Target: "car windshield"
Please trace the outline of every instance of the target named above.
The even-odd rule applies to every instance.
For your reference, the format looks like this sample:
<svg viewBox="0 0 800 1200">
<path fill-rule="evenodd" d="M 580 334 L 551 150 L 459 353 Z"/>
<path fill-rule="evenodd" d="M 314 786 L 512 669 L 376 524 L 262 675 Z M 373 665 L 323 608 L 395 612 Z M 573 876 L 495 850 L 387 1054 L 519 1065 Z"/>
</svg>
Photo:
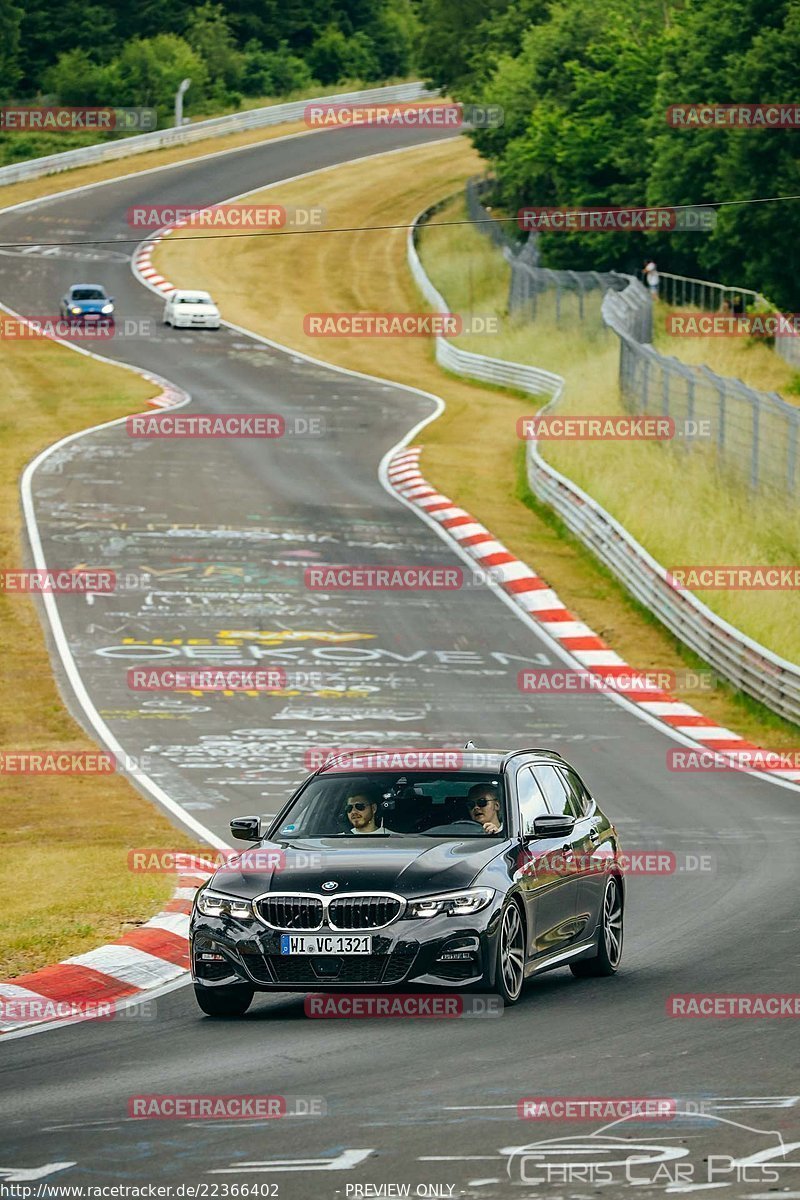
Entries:
<svg viewBox="0 0 800 1200">
<path fill-rule="evenodd" d="M 101 288 L 86 287 L 74 288 L 71 293 L 71 298 L 76 301 L 86 301 L 101 300 L 105 299 L 105 293 Z"/>
<path fill-rule="evenodd" d="M 176 297 L 176 303 L 180 304 L 195 305 L 211 304 L 213 302 L 208 294 L 199 293 Z"/>
<path fill-rule="evenodd" d="M 485 771 L 380 772 L 367 775 L 351 772 L 334 772 L 312 779 L 272 833 L 272 839 L 347 837 L 354 841 L 360 835 L 425 837 L 458 839 L 476 837 L 498 836 L 507 826 L 502 779 Z"/>
</svg>

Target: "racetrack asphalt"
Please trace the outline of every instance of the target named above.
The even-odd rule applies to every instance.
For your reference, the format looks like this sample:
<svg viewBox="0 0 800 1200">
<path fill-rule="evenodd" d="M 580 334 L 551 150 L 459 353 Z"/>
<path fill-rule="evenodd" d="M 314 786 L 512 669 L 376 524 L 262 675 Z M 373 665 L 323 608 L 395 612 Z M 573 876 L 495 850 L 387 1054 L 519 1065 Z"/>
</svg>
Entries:
<svg viewBox="0 0 800 1200">
<path fill-rule="evenodd" d="M 184 413 L 270 413 L 323 419 L 326 434 L 266 440 L 133 440 L 119 424 L 76 439 L 44 459 L 32 478 L 35 515 L 48 565 L 100 564 L 144 582 L 109 596 L 57 598 L 68 644 L 98 714 L 149 778 L 222 841 L 232 816 L 271 812 L 303 773 L 303 752 L 311 745 L 550 745 L 574 762 L 630 847 L 711 856 L 712 869 L 629 880 L 625 964 L 615 980 L 578 981 L 563 969 L 530 984 L 521 1003 L 495 1019 L 468 1021 L 312 1021 L 295 996 L 258 997 L 245 1019 L 216 1022 L 201 1018 L 185 986 L 118 1020 L 80 1024 L 9 1040 L 2 1047 L 4 1112 L 0 1174 L 70 1162 L 45 1180 L 55 1183 L 277 1184 L 279 1197 L 351 1195 L 356 1184 L 439 1185 L 442 1195 L 520 1195 L 519 1171 L 504 1151 L 546 1138 L 575 1138 L 571 1160 L 587 1167 L 584 1181 L 537 1183 L 528 1165 L 529 1194 L 593 1195 L 610 1152 L 591 1124 L 520 1121 L 515 1106 L 521 1096 L 660 1096 L 689 1108 L 705 1100 L 712 1116 L 618 1127 L 608 1132 L 673 1163 L 696 1164 L 695 1183 L 705 1181 L 707 1155 L 753 1155 L 771 1144 L 769 1130 L 800 1141 L 796 1035 L 791 1020 L 679 1020 L 665 1015 L 671 993 L 790 993 L 796 979 L 798 792 L 738 772 L 678 775 L 667 770 L 668 736 L 604 695 L 523 696 L 516 687 L 521 666 L 560 664 L 552 646 L 484 585 L 446 593 L 318 593 L 304 588 L 303 568 L 319 563 L 463 565 L 451 549 L 380 485 L 377 466 L 387 451 L 434 411 L 434 400 L 403 388 L 335 371 L 231 330 L 179 332 L 161 327 L 161 303 L 130 274 L 131 244 L 54 251 L 45 242 L 131 238 L 124 212 L 136 203 L 211 202 L 350 159 L 417 144 L 435 135 L 377 129 L 305 135 L 126 179 L 0 215 L 0 242 L 28 242 L 26 252 L 0 249 L 0 300 L 23 316 L 53 314 L 67 285 L 78 279 L 102 282 L 116 299 L 118 319 L 151 320 L 154 333 L 94 345 L 104 356 L 156 372 L 193 396 Z M 130 691 L 125 672 L 135 665 L 281 666 L 302 684 L 297 696 L 174 697 Z M 276 1094 L 321 1100 L 326 1113 L 267 1122 L 139 1121 L 127 1117 L 130 1096 L 162 1094 Z M 729 1173 L 729 1195 L 756 1196 L 774 1187 L 755 1165 Z M 640 1170 L 639 1195 L 664 1193 L 652 1164 Z M 91 729 L 56 661 L 55 668 L 72 711 Z M 778 1187 L 798 1186 L 786 1167 Z"/>
</svg>

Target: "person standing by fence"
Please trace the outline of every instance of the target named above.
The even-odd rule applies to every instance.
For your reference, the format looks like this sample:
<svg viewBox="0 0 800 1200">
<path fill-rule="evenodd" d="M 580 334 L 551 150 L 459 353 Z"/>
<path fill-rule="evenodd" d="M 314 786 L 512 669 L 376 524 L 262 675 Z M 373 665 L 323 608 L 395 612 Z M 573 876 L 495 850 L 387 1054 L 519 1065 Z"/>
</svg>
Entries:
<svg viewBox="0 0 800 1200">
<path fill-rule="evenodd" d="M 658 297 L 659 283 L 659 276 L 655 262 L 651 260 L 645 264 L 644 271 L 645 280 L 652 299 L 654 300 Z"/>
</svg>

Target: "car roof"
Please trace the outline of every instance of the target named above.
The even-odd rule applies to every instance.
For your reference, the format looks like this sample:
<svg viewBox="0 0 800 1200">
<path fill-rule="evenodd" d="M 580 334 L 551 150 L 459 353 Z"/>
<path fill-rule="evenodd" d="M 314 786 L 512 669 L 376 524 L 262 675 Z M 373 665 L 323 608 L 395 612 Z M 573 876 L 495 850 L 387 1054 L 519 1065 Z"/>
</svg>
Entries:
<svg viewBox="0 0 800 1200">
<path fill-rule="evenodd" d="M 484 770 L 490 773 L 500 773 L 518 757 L 522 762 L 534 759 L 541 759 L 564 763 L 563 757 L 559 753 L 545 748 L 526 748 L 513 750 L 481 749 L 457 750 L 452 747 L 442 748 L 420 747 L 418 752 L 458 753 L 461 757 L 458 769 L 466 772 Z M 362 767 L 358 765 L 358 755 L 351 751 L 346 751 L 337 757 L 332 757 L 315 772 L 318 776 L 330 773 L 342 774 L 341 758 L 350 758 L 354 760 L 352 770 L 360 775 L 367 775 L 395 770 L 423 771 L 438 769 L 435 767 L 369 764 Z M 374 758 L 382 754 L 389 755 L 393 753 L 392 747 L 366 748 L 361 752 L 365 758 Z M 407 749 L 396 753 L 408 755 Z"/>
</svg>

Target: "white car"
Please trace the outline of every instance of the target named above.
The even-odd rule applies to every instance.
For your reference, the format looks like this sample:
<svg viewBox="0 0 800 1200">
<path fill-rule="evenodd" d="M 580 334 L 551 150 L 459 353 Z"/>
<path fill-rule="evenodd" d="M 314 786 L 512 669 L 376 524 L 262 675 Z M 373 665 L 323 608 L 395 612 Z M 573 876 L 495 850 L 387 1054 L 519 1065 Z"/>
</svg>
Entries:
<svg viewBox="0 0 800 1200">
<path fill-rule="evenodd" d="M 163 322 L 176 328 L 183 327 L 220 329 L 221 313 L 208 292 L 199 291 L 177 290 L 168 297 L 164 310 Z"/>
</svg>

